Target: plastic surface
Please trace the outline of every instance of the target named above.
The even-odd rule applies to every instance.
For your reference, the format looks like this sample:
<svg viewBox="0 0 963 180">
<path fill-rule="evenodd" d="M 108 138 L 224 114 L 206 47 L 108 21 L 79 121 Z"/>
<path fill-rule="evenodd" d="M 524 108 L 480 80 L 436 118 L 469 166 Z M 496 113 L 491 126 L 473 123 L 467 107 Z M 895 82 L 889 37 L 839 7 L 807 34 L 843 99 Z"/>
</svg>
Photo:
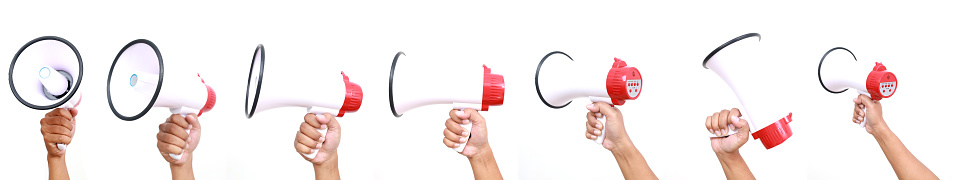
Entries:
<svg viewBox="0 0 963 180">
<path fill-rule="evenodd" d="M 792 113 L 789 113 L 788 115 L 781 119 L 767 126 L 752 133 L 753 139 L 759 139 L 763 144 L 766 149 L 770 149 L 781 144 L 793 135 L 790 126 L 788 125 L 792 120 Z"/>
<path fill-rule="evenodd" d="M 341 107 L 336 116 L 341 117 L 347 112 L 353 112 L 357 111 L 360 107 L 362 103 L 363 97 L 363 92 L 360 86 L 356 83 L 350 82 L 348 76 L 345 75 L 344 72 L 341 72 L 344 81 L 345 89 L 344 101 Z"/>
<path fill-rule="evenodd" d="M 633 100 L 637 99 L 641 89 L 642 81 L 641 75 L 635 67 L 628 67 L 626 63 L 618 58 L 614 58 L 615 61 L 608 73 L 606 79 L 606 90 L 609 97 L 611 97 L 613 105 L 623 105 L 626 100 Z"/>
<path fill-rule="evenodd" d="M 483 64 L 484 72 L 483 79 L 482 102 L 482 107 L 481 111 L 487 111 L 490 105 L 501 105 L 504 100 L 505 85 L 503 76 L 498 74 L 492 74 L 491 69 L 484 65 Z"/>
<path fill-rule="evenodd" d="M 884 98 L 888 98 L 892 96 L 895 92 L 897 87 L 897 79 L 895 75 L 891 72 L 887 71 L 885 66 L 877 61 L 873 69 L 869 74 L 866 81 L 866 88 L 871 98 L 878 101 Z"/>
<path fill-rule="evenodd" d="M 600 129 L 601 133 L 598 137 L 594 140 L 593 141 L 601 145 L 604 141 L 604 139 L 606 135 L 606 133 L 604 129 L 604 125 L 606 124 L 606 118 L 604 115 L 601 117 L 596 119 L 599 120 L 603 125 L 603 129 Z"/>
</svg>

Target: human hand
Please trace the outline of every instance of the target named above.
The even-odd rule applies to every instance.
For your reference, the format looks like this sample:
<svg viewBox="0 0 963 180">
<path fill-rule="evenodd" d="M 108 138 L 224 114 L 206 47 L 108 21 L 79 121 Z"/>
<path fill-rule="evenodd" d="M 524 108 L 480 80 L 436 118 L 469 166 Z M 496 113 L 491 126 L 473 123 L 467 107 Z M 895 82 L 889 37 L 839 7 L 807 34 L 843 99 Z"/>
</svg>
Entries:
<svg viewBox="0 0 963 180">
<path fill-rule="evenodd" d="M 307 113 L 304 117 L 304 122 L 301 123 L 299 132 L 297 132 L 294 145 L 297 152 L 299 152 L 302 156 L 306 160 L 316 165 L 320 165 L 337 157 L 337 151 L 340 141 L 341 130 L 340 125 L 336 118 L 329 113 L 325 113 L 321 116 L 311 113 Z M 317 153 L 313 156 L 309 156 L 313 153 Z"/>
<path fill-rule="evenodd" d="M 487 131 L 486 120 L 475 109 L 454 110 L 454 109 L 449 112 L 450 118 L 445 121 L 446 127 L 443 132 L 444 135 L 443 142 L 448 148 L 455 148 L 462 145 L 459 143 L 464 143 L 465 147 L 461 153 L 463 155 L 470 158 L 484 151 L 490 151 L 487 136 Z M 472 123 L 472 128 L 467 130 L 460 125 Z"/>
<path fill-rule="evenodd" d="M 56 108 L 45 114 L 45 117 L 41 119 L 40 123 L 41 125 L 41 133 L 44 138 L 45 146 L 49 157 L 61 157 L 65 155 L 66 145 L 70 143 L 74 134 L 76 122 L 74 117 L 78 114 L 78 110 L 74 108 L 69 109 L 60 108 Z M 63 144 L 64 149 L 59 149 L 58 144 Z"/>
<path fill-rule="evenodd" d="M 864 95 L 858 95 L 858 97 L 853 99 L 854 105 L 854 113 L 852 118 L 853 122 L 859 124 L 863 121 L 867 121 L 865 125 L 865 129 L 868 133 L 873 134 L 880 131 L 884 129 L 889 129 L 882 117 L 882 106 L 880 102 L 872 99 L 868 96 Z M 864 109 L 865 107 L 865 113 L 863 109 Z"/>
<path fill-rule="evenodd" d="M 195 114 L 191 113 L 185 117 L 178 114 L 173 114 L 163 123 L 158 126 L 160 130 L 157 135 L 158 142 L 157 145 L 160 152 L 166 161 L 174 165 L 179 165 L 192 160 L 192 153 L 196 148 L 198 146 L 201 135 L 201 126 Z M 180 155 L 180 159 L 171 158 L 171 154 L 176 155 Z M 190 133 L 185 130 L 190 129 Z"/>
<path fill-rule="evenodd" d="M 741 119 L 741 113 L 738 108 L 733 108 L 730 110 L 723 110 L 706 117 L 706 127 L 709 132 L 721 136 L 726 134 L 730 131 L 737 131 L 736 133 L 725 137 L 710 137 L 711 146 L 714 152 L 718 154 L 725 154 L 738 153 L 738 149 L 748 141 L 749 137 L 748 121 Z"/>
<path fill-rule="evenodd" d="M 610 151 L 620 147 L 629 146 L 634 147 L 625 129 L 621 111 L 613 106 L 604 102 L 596 102 L 585 106 L 589 111 L 586 115 L 587 120 L 586 125 L 586 130 L 585 134 L 587 139 L 594 140 L 602 136 L 604 130 L 605 137 L 603 137 L 602 146 Z M 604 117 L 606 121 L 603 123 L 598 119 Z"/>
</svg>

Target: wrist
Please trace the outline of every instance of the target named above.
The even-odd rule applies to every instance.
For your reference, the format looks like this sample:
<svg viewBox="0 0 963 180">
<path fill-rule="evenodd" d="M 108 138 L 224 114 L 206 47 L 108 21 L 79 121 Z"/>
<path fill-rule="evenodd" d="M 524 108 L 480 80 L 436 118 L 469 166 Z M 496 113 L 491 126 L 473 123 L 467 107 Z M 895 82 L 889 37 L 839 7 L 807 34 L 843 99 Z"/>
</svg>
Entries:
<svg viewBox="0 0 963 180">
<path fill-rule="evenodd" d="M 338 165 L 338 156 L 337 151 L 333 153 L 329 154 L 327 158 L 323 161 L 319 163 L 313 163 L 313 165 L 316 170 L 321 169 L 337 169 Z"/>
<path fill-rule="evenodd" d="M 633 151 L 637 151 L 637 148 L 627 136 L 625 136 L 625 138 L 618 140 L 611 141 L 613 146 L 610 150 L 614 153 L 618 152 Z"/>
<path fill-rule="evenodd" d="M 477 162 L 482 162 L 486 161 L 493 160 L 493 152 L 491 148 L 487 144 L 481 148 L 478 148 L 478 152 L 471 156 L 466 156 L 470 162 L 474 163 Z"/>
<path fill-rule="evenodd" d="M 737 148 L 737 150 L 730 152 L 715 152 L 715 153 L 719 159 L 721 161 L 725 162 L 734 160 L 738 159 L 742 159 L 741 155 Z"/>
</svg>

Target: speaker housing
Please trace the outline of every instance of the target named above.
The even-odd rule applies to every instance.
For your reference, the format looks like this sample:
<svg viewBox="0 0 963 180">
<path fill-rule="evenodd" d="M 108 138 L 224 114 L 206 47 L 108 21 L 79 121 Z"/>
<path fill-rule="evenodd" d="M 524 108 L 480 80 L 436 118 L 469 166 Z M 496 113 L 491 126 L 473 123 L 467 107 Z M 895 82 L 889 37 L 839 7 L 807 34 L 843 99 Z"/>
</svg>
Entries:
<svg viewBox="0 0 963 180">
<path fill-rule="evenodd" d="M 778 87 L 771 87 L 772 83 L 760 78 L 761 74 L 771 73 L 764 71 L 768 67 L 758 67 L 771 58 L 760 48 L 761 35 L 757 33 L 748 33 L 735 38 L 721 45 L 712 51 L 703 61 L 703 67 L 712 71 L 725 81 L 742 105 L 741 112 L 749 123 L 749 128 L 754 139 L 759 139 L 767 150 L 781 144 L 793 135 L 789 124 L 792 120 L 792 113 L 787 110 L 771 97 L 760 97 L 759 94 L 767 94 L 767 92 L 779 91 Z"/>
<path fill-rule="evenodd" d="M 139 119 L 154 107 L 170 107 L 171 113 L 184 115 L 194 113 L 199 116 L 211 110 L 216 102 L 216 95 L 212 88 L 206 84 L 199 74 L 176 71 L 170 74 L 166 67 L 158 47 L 151 41 L 144 39 L 137 39 L 124 46 L 116 56 L 109 71 L 107 87 L 108 103 L 114 115 L 123 120 L 130 121 Z"/>
<path fill-rule="evenodd" d="M 19 102 L 32 109 L 45 110 L 56 108 L 72 108 L 79 105 L 82 96 L 79 89 L 83 76 L 83 63 L 80 53 L 74 45 L 65 39 L 55 36 L 42 36 L 34 39 L 23 45 L 14 56 L 9 69 L 8 80 L 12 93 Z"/>
<path fill-rule="evenodd" d="M 844 92 L 850 89 L 855 89 L 857 93 L 867 95 L 875 100 L 879 100 L 891 97 L 895 92 L 897 88 L 897 79 L 894 73 L 888 71 L 884 65 L 880 62 L 858 61 L 854 54 L 850 50 L 843 47 L 837 47 L 831 49 L 824 54 L 820 61 L 817 73 L 820 83 L 824 89 L 828 92 L 836 94 Z"/>
</svg>

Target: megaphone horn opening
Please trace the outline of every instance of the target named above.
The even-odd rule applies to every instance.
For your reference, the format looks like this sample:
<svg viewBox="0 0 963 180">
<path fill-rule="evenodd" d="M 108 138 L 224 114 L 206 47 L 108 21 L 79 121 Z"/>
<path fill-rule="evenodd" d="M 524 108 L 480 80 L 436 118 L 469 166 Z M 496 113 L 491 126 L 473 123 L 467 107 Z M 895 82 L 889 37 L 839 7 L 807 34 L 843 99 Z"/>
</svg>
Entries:
<svg viewBox="0 0 963 180">
<path fill-rule="evenodd" d="M 400 56 L 405 55 L 402 51 L 399 51 L 394 57 L 391 67 L 390 71 L 389 80 L 389 90 L 388 88 L 389 94 L 389 104 L 392 112 L 395 117 L 400 117 L 404 114 L 400 114 L 396 111 L 393 93 L 393 81 L 395 69 L 398 60 Z"/>
<path fill-rule="evenodd" d="M 259 44 L 256 49 L 252 58 L 251 67 L 249 72 L 249 76 L 246 93 L 245 106 L 246 113 L 247 118 L 251 118 L 254 114 L 256 110 L 262 83 L 264 67 L 265 53 L 265 49 L 263 44 Z M 257 78 L 254 85 L 256 88 L 253 93 L 253 99 L 251 95 L 252 79 Z M 256 72 L 255 71 L 255 66 L 259 67 Z M 257 73 L 256 77 L 254 72 Z M 260 63 L 257 62 L 260 61 Z"/>
<path fill-rule="evenodd" d="M 731 40 L 721 45 L 715 49 L 708 55 L 707 55 L 702 64 L 704 68 L 708 69 L 707 64 L 707 63 L 711 57 L 712 57 L 717 53 L 726 47 L 738 41 L 752 37 L 759 37 L 760 42 L 761 40 L 761 35 L 757 33 L 748 33 L 743 35 L 742 35 Z"/>
<path fill-rule="evenodd" d="M 21 47 L 15 55 L 11 63 L 8 75 L 8 82 L 12 92 L 19 102 L 28 107 L 33 109 L 42 110 L 52 109 L 61 106 L 71 100 L 76 93 L 77 95 L 77 90 L 81 82 L 83 75 L 83 62 L 78 50 L 74 45 L 65 39 L 55 36 L 43 36 L 34 39 L 28 42 Z M 15 85 L 16 83 L 14 79 L 14 71 L 18 61 L 27 48 L 37 43 L 46 40 L 58 41 L 70 49 L 77 60 L 77 72 L 76 76 L 71 75 L 61 70 L 56 70 L 67 78 L 68 85 L 64 94 L 56 95 L 50 93 L 43 87 L 44 96 L 50 100 L 62 99 L 49 105 L 37 105 L 29 102 L 21 96 L 20 92 L 18 92 Z M 75 76 L 77 80 L 73 80 Z"/>
<path fill-rule="evenodd" d="M 159 95 L 160 90 L 163 84 L 164 74 L 164 66 L 162 57 L 156 45 L 150 41 L 145 39 L 138 39 L 133 41 L 132 41 L 123 47 L 116 56 L 110 68 L 108 75 L 107 92 L 108 104 L 115 116 L 123 120 L 128 121 L 136 120 L 145 115 L 155 103 Z M 117 66 L 118 62 L 128 49 L 137 44 L 144 44 L 148 46 L 152 49 L 157 60 L 157 66 L 158 70 L 156 87 L 151 98 L 141 111 L 132 116 L 127 116 L 118 112 L 117 108 L 114 104 L 114 99 L 112 98 L 111 85 L 113 74 L 118 67 Z M 127 82 L 124 84 L 129 84 L 129 76 L 123 76 L 126 77 L 120 81 Z"/>
<path fill-rule="evenodd" d="M 46 87 L 46 86 L 42 87 L 43 91 L 45 97 L 51 100 L 55 100 L 61 98 L 65 96 L 71 91 L 73 83 L 73 78 L 68 72 L 61 70 L 54 71 L 62 75 L 66 80 L 67 85 L 66 89 L 63 93 L 59 94 L 54 94 L 49 91 Z"/>
<path fill-rule="evenodd" d="M 842 47 L 835 47 L 826 52 L 822 57 L 819 64 L 817 71 L 817 75 L 819 79 L 821 86 L 827 91 L 831 93 L 840 93 L 844 92 L 849 89 L 844 89 L 840 91 L 833 91 L 828 88 L 823 81 L 822 74 L 821 76 L 823 62 L 825 61 L 826 57 L 828 57 L 833 51 L 840 50 L 844 50 L 850 54 L 852 56 L 854 60 L 858 61 L 854 54 L 851 51 L 846 48 Z"/>
<path fill-rule="evenodd" d="M 544 56 L 540 61 L 536 69 L 535 82 L 536 91 L 540 99 L 546 106 L 557 109 L 566 107 L 568 105 L 573 101 L 566 102 L 565 104 L 559 106 L 555 106 L 547 102 L 543 95 L 542 96 L 541 90 L 539 84 L 539 76 L 541 68 L 544 62 L 551 56 L 556 54 L 560 54 L 565 56 L 569 59 L 573 61 L 575 60 L 565 53 L 560 51 L 553 51 Z"/>
</svg>

